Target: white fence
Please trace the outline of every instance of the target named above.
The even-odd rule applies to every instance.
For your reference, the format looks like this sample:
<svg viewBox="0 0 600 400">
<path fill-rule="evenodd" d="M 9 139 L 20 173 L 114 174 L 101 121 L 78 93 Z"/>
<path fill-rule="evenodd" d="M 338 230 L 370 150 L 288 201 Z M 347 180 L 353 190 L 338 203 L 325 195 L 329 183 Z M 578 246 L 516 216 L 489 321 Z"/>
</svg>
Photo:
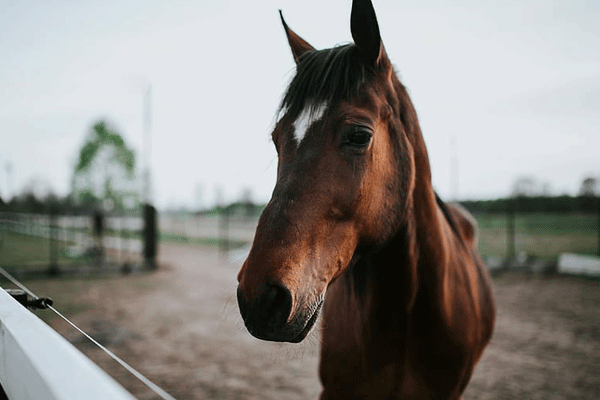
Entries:
<svg viewBox="0 0 600 400">
<path fill-rule="evenodd" d="M 79 399 L 101 400 L 110 399 L 119 400 L 124 399 L 131 400 L 135 398 L 90 360 L 51 328 L 0 288 L 0 382 L 9 400 L 56 400 Z"/>
<path fill-rule="evenodd" d="M 181 235 L 192 239 L 213 239 L 220 238 L 225 232 L 230 240 L 246 241 L 251 242 L 254 236 L 257 223 L 257 217 L 242 217 L 234 215 L 229 217 L 225 227 L 222 216 L 210 216 L 183 214 L 164 214 L 159 216 L 158 226 L 160 233 L 167 234 Z M 107 231 L 104 235 L 104 247 L 114 249 L 125 248 L 129 251 L 142 252 L 141 240 L 129 237 L 122 237 L 123 232 L 129 236 L 141 231 L 143 227 L 143 219 L 139 217 L 129 217 L 110 216 L 105 218 L 104 227 Z M 91 216 L 69 216 L 61 215 L 56 217 L 56 240 L 73 243 L 78 249 L 92 246 L 94 239 Z M 41 237 L 47 239 L 51 237 L 51 223 L 48 215 L 38 214 L 12 213 L 0 213 L 0 228 L 27 235 Z"/>
<path fill-rule="evenodd" d="M 0 213 L 0 253 L 2 249 L 2 240 L 3 232 L 11 232 L 32 237 L 36 237 L 49 241 L 53 239 L 69 244 L 66 248 L 66 255 L 69 259 L 85 256 L 87 252 L 95 246 L 97 241 L 93 231 L 91 216 L 57 216 L 53 223 L 48 215 L 40 214 L 12 213 Z M 143 250 L 143 244 L 141 239 L 134 236 L 143 229 L 143 218 L 129 217 L 107 217 L 104 223 L 108 233 L 102 236 L 102 244 L 105 249 L 116 250 L 119 263 L 124 252 L 131 254 L 141 254 Z"/>
<path fill-rule="evenodd" d="M 600 277 L 600 258 L 598 257 L 580 255 L 576 254 L 565 253 L 560 255 L 558 263 L 558 271 L 559 273 L 575 275 L 584 275 L 592 277 Z"/>
<path fill-rule="evenodd" d="M 220 238 L 227 230 L 226 234 L 230 240 L 235 240 L 251 242 L 254 236 L 258 219 L 254 217 L 229 216 L 224 228 L 223 216 L 185 215 L 168 214 L 164 215 L 160 215 L 158 225 L 161 233 L 182 235 L 192 239 L 197 238 Z"/>
</svg>

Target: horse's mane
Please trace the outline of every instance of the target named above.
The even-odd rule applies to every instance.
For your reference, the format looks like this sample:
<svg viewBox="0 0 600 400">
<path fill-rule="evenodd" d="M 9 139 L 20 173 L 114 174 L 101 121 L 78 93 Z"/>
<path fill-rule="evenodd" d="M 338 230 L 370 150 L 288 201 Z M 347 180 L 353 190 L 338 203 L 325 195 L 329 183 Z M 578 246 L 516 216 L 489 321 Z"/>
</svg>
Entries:
<svg viewBox="0 0 600 400">
<path fill-rule="evenodd" d="M 330 103 L 341 99 L 350 100 L 358 96 L 360 86 L 364 83 L 367 77 L 368 70 L 362 61 L 358 52 L 358 47 L 354 44 L 348 44 L 334 47 L 329 49 L 309 51 L 302 55 L 297 66 L 297 71 L 288 88 L 281 104 L 281 109 L 286 109 L 294 114 L 298 114 L 306 107 L 317 107 L 321 103 L 326 102 Z"/>
<path fill-rule="evenodd" d="M 441 200 L 441 199 L 437 193 L 435 193 L 436 201 L 451 228 L 455 235 L 459 238 L 461 238 L 461 233 L 460 235 L 459 230 L 456 222 L 448 209 L 448 207 L 445 202 Z"/>
</svg>

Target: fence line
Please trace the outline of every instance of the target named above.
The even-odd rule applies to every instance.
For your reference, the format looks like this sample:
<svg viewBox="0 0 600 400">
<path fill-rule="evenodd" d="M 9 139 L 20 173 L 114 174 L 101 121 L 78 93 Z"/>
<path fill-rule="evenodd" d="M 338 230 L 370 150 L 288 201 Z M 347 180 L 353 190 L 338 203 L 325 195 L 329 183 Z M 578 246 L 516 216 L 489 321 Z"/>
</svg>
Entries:
<svg viewBox="0 0 600 400">
<path fill-rule="evenodd" d="M 55 275 L 59 273 L 99 272 L 117 270 L 129 271 L 137 264 L 142 265 L 144 245 L 142 233 L 144 226 L 143 218 L 127 216 L 108 216 L 104 223 L 106 230 L 99 241 L 93 229 L 91 216 L 53 215 L 14 213 L 0 213 L 0 265 L 11 269 L 13 273 L 38 275 L 47 273 Z"/>
</svg>

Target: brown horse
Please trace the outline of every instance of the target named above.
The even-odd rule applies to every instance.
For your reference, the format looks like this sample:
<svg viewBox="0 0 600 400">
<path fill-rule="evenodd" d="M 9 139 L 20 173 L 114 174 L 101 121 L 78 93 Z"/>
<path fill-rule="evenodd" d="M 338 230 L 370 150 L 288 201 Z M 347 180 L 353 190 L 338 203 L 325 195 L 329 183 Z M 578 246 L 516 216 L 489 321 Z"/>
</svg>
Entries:
<svg viewBox="0 0 600 400">
<path fill-rule="evenodd" d="M 370 0 L 353 0 L 351 26 L 353 44 L 317 51 L 282 22 L 298 69 L 284 97 L 278 121 L 272 135 L 278 154 L 277 182 L 273 194 L 260 219 L 251 251 L 239 274 L 238 303 L 245 325 L 251 334 L 262 340 L 300 342 L 306 337 L 323 307 L 320 375 L 324 388 L 321 399 L 459 399 L 493 331 L 495 312 L 490 279 L 475 249 L 476 229 L 471 217 L 459 207 L 444 204 L 433 191 L 428 156 L 414 107 L 397 76 L 381 42 L 377 20 Z"/>
</svg>

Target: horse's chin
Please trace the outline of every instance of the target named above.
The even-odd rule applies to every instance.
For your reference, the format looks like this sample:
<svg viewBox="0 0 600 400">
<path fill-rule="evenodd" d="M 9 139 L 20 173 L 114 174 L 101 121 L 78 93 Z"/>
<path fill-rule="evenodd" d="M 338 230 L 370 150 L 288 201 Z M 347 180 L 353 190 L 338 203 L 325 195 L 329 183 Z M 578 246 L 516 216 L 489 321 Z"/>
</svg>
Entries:
<svg viewBox="0 0 600 400">
<path fill-rule="evenodd" d="M 298 343 L 304 340 L 308 335 L 314 326 L 317 320 L 323 303 L 323 299 L 319 299 L 316 305 L 301 313 L 290 323 L 280 329 L 274 330 L 261 330 L 253 329 L 252 325 L 245 324 L 248 330 L 254 337 L 262 340 L 276 342 L 281 342 Z"/>
<path fill-rule="evenodd" d="M 310 332 L 314 326 L 318 318 L 321 308 L 323 304 L 323 299 L 320 299 L 315 309 L 310 317 L 302 329 L 298 334 L 298 335 L 291 340 L 288 341 L 291 343 L 298 343 L 304 340 Z"/>
</svg>

